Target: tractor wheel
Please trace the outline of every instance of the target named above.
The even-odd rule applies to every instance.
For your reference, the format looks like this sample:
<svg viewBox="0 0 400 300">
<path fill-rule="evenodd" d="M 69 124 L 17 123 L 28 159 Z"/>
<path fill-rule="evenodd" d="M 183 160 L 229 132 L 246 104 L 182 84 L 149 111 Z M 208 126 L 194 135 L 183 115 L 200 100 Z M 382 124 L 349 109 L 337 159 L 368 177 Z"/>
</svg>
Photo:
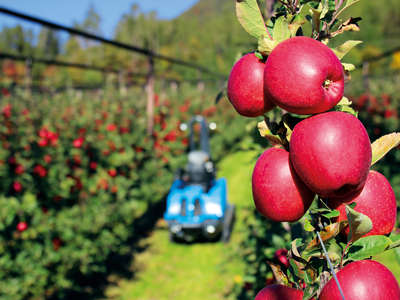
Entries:
<svg viewBox="0 0 400 300">
<path fill-rule="evenodd" d="M 228 204 L 225 216 L 223 223 L 222 235 L 221 236 L 221 241 L 225 243 L 229 242 L 233 228 L 233 226 L 235 218 L 235 207 L 234 205 L 230 205 Z"/>
</svg>

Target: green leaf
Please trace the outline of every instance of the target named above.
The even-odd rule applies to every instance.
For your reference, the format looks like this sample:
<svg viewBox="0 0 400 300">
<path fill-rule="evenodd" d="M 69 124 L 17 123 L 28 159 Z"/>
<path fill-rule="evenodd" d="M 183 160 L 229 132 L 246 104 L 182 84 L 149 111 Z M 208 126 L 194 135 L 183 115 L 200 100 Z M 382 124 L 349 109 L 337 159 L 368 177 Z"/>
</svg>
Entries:
<svg viewBox="0 0 400 300">
<path fill-rule="evenodd" d="M 392 232 L 389 237 L 390 238 L 392 242 L 396 242 L 400 240 L 400 234 L 396 234 Z"/>
<path fill-rule="evenodd" d="M 302 25 L 306 23 L 307 20 L 306 20 L 305 16 L 300 15 L 296 15 L 293 20 L 288 26 L 290 33 L 291 37 L 297 36 L 296 35 L 296 34 L 298 30 Z"/>
<path fill-rule="evenodd" d="M 282 144 L 282 141 L 278 134 L 276 135 L 272 133 L 265 121 L 262 121 L 257 124 L 257 127 L 261 136 L 266 138 L 267 139 L 273 144 Z"/>
<path fill-rule="evenodd" d="M 315 230 L 314 225 L 313 227 L 311 223 L 310 220 L 306 219 L 305 219 L 304 224 L 304 230 L 310 232 L 314 231 Z"/>
<path fill-rule="evenodd" d="M 391 241 L 389 238 L 383 235 L 371 235 L 373 236 L 364 237 L 360 239 L 355 242 L 349 247 L 347 257 L 353 260 L 360 260 L 365 259 L 378 254 L 384 251 L 390 245 Z"/>
<path fill-rule="evenodd" d="M 323 214 L 321 214 L 325 217 L 329 219 L 332 218 L 338 217 L 340 214 L 341 213 L 337 210 L 333 210 L 328 213 Z"/>
<path fill-rule="evenodd" d="M 239 21 L 242 26 L 249 34 L 258 39 L 264 35 L 265 35 L 267 30 L 261 13 L 258 5 L 257 0 L 236 0 L 236 14 Z"/>
<path fill-rule="evenodd" d="M 289 24 L 285 16 L 281 16 L 275 21 L 273 33 L 273 39 L 277 42 L 281 42 L 291 37 L 291 33 L 289 29 Z"/>
<path fill-rule="evenodd" d="M 322 10 L 322 4 L 320 3 L 317 9 L 312 8 L 312 19 L 313 31 L 315 31 L 319 32 L 320 28 L 320 22 Z"/>
<path fill-rule="evenodd" d="M 289 281 L 287 275 L 282 271 L 280 266 L 271 262 L 267 262 L 270 267 L 274 275 L 275 279 L 278 284 L 287 285 L 288 285 Z"/>
<path fill-rule="evenodd" d="M 355 70 L 355 65 L 348 63 L 342 63 L 343 68 L 346 72 L 350 72 L 354 70 Z"/>
<path fill-rule="evenodd" d="M 382 158 L 392 149 L 396 147 L 400 144 L 400 133 L 395 132 L 395 133 L 388 134 L 381 137 L 373 142 L 371 146 L 372 148 L 372 158 L 371 165 L 375 164 L 378 161 Z"/>
<path fill-rule="evenodd" d="M 348 240 L 353 243 L 369 232 L 371 231 L 373 225 L 371 219 L 367 216 L 351 208 L 350 206 L 346 205 L 345 208 L 350 230 L 348 237 Z"/>
<path fill-rule="evenodd" d="M 352 5 L 360 1 L 361 0 L 347 0 L 344 5 L 336 15 L 336 17 L 338 16 L 345 10 Z"/>
<path fill-rule="evenodd" d="M 351 106 L 352 104 L 352 103 L 348 98 L 344 97 L 343 97 L 339 103 L 332 109 L 335 111 L 340 111 L 349 113 L 355 116 L 356 117 L 358 116 L 358 112 Z"/>
<path fill-rule="evenodd" d="M 363 42 L 362 41 L 354 40 L 350 40 L 348 41 L 347 41 L 341 45 L 331 50 L 333 50 L 333 51 L 337 56 L 340 60 L 354 47 L 359 44 Z"/>
<path fill-rule="evenodd" d="M 262 35 L 258 40 L 258 51 L 263 54 L 263 55 L 268 56 L 276 46 L 278 43 L 274 40 L 269 39 L 266 35 Z"/>
<path fill-rule="evenodd" d="M 263 60 L 264 59 L 263 55 L 259 52 L 256 51 L 254 54 L 259 60 Z"/>
</svg>

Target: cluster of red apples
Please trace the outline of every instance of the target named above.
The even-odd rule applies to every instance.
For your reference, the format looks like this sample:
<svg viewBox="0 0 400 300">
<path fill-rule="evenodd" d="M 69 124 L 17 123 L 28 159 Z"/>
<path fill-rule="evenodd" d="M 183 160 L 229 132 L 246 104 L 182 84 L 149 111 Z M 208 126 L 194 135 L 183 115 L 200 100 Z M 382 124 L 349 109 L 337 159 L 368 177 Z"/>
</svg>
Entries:
<svg viewBox="0 0 400 300">
<path fill-rule="evenodd" d="M 370 170 L 372 153 L 370 140 L 363 124 L 353 114 L 331 110 L 342 100 L 344 89 L 344 72 L 341 62 L 332 50 L 324 44 L 311 38 L 297 36 L 286 40 L 277 45 L 266 59 L 260 60 L 253 52 L 244 56 L 233 66 L 228 83 L 228 98 L 238 113 L 247 117 L 261 116 L 276 106 L 290 113 L 300 115 L 311 115 L 295 125 L 290 138 L 289 147 L 275 147 L 267 149 L 257 160 L 252 177 L 252 186 L 253 196 L 257 210 L 268 219 L 279 222 L 297 222 L 306 212 L 317 194 L 331 207 L 340 211 L 339 221 L 346 220 L 345 205 L 356 202 L 355 210 L 368 216 L 373 224 L 372 230 L 366 235 L 382 235 L 390 233 L 394 229 L 396 218 L 396 199 L 392 188 L 386 178 L 378 172 Z M 388 269 L 379 263 L 371 260 L 363 260 L 348 264 L 338 272 L 338 277 L 347 300 L 380 299 L 400 299 L 400 289 L 395 278 Z M 258 293 L 255 300 L 280 299 L 303 299 L 303 291 L 280 285 L 269 285 Z M 337 286 L 332 277 L 321 293 L 318 299 L 342 299 Z"/>
</svg>

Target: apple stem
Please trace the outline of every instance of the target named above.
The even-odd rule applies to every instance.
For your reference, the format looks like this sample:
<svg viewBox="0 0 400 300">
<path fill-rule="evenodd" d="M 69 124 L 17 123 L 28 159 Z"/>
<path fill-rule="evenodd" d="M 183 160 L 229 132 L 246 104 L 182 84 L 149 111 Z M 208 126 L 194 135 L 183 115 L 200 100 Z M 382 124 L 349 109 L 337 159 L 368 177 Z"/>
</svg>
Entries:
<svg viewBox="0 0 400 300">
<path fill-rule="evenodd" d="M 325 256 L 327 260 L 332 274 L 337 285 L 342 298 L 342 300 L 346 300 L 343 293 L 342 289 L 338 280 L 332 264 L 329 257 L 322 239 L 318 231 L 316 233 L 321 245 Z"/>
<path fill-rule="evenodd" d="M 325 89 L 329 89 L 327 88 L 331 85 L 332 81 L 333 80 L 327 79 L 326 79 L 323 84 L 323 86 Z"/>
</svg>

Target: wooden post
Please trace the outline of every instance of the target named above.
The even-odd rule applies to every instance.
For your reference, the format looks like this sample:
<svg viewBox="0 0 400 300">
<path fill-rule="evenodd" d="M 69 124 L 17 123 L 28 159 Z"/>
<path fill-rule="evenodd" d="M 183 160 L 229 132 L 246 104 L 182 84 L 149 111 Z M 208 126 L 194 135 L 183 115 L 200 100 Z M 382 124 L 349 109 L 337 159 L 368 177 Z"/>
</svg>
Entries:
<svg viewBox="0 0 400 300">
<path fill-rule="evenodd" d="M 198 81 L 197 84 L 197 89 L 199 92 L 203 92 L 205 88 L 205 85 L 203 81 Z"/>
<path fill-rule="evenodd" d="M 26 69 L 26 76 L 25 81 L 26 91 L 26 95 L 27 97 L 31 97 L 32 93 L 32 71 L 33 63 L 31 59 L 27 59 L 25 63 Z"/>
<path fill-rule="evenodd" d="M 146 108 L 147 114 L 147 134 L 150 135 L 153 133 L 154 121 L 154 82 L 155 84 L 154 75 L 154 60 L 152 56 L 149 56 L 149 69 L 147 77 L 146 85 L 147 99 L 147 104 Z"/>
<path fill-rule="evenodd" d="M 170 81 L 170 88 L 171 90 L 174 94 L 177 93 L 178 88 L 178 84 L 175 80 L 171 80 L 173 81 Z"/>
<path fill-rule="evenodd" d="M 125 75 L 123 71 L 119 71 L 118 74 L 118 79 L 119 89 L 121 96 L 125 96 L 127 95 L 127 91 L 125 81 Z"/>
</svg>

